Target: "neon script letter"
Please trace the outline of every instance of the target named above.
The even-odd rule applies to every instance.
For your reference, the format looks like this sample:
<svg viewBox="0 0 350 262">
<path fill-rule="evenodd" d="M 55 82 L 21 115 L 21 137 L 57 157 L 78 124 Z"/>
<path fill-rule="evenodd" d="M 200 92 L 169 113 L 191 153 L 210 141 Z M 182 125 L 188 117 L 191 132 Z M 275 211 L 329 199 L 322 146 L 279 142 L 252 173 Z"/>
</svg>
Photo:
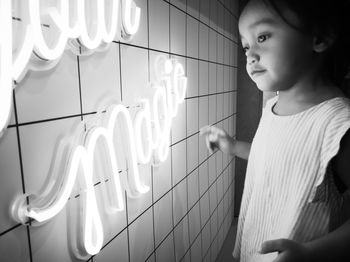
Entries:
<svg viewBox="0 0 350 262">
<path fill-rule="evenodd" d="M 77 129 L 73 136 L 63 141 L 57 152 L 57 156 L 69 155 L 62 165 L 66 168 L 60 173 L 59 163 L 61 159 L 56 160 L 50 179 L 37 194 L 28 194 L 19 196 L 12 206 L 12 216 L 17 222 L 25 223 L 29 219 L 39 222 L 47 221 L 57 215 L 65 206 L 77 181 L 80 195 L 79 200 L 83 209 L 80 213 L 82 229 L 79 233 L 77 239 L 78 244 L 75 253 L 78 258 L 84 259 L 88 256 L 97 254 L 102 247 L 104 238 L 103 233 L 103 227 L 97 201 L 93 179 L 96 157 L 107 159 L 109 168 L 108 174 L 96 174 L 101 181 L 109 180 L 107 189 L 104 196 L 104 205 L 107 213 L 114 213 L 124 209 L 123 189 L 127 190 L 129 197 L 137 197 L 148 192 L 150 187 L 142 183 L 137 165 L 150 163 L 157 164 L 166 160 L 169 150 L 170 134 L 172 119 L 176 116 L 179 104 L 183 103 L 187 87 L 187 79 L 184 75 L 183 66 L 175 60 L 167 59 L 163 56 L 159 56 L 156 63 L 159 77 L 153 85 L 155 91 L 151 104 L 149 100 L 143 99 L 139 101 L 141 109 L 138 110 L 133 122 L 129 109 L 123 105 L 119 104 L 109 106 L 106 110 L 97 114 L 93 124 L 85 130 L 83 123 Z M 119 167 L 117 151 L 122 149 L 122 155 L 127 159 L 128 165 L 127 175 L 118 173 Z M 98 147 L 102 150 L 103 154 L 96 156 Z M 122 142 L 118 144 L 120 137 Z"/>
<path fill-rule="evenodd" d="M 78 55 L 89 54 L 96 50 L 104 50 L 114 40 L 119 29 L 123 38 L 129 39 L 137 32 L 140 22 L 141 11 L 132 0 L 100 0 L 92 1 L 78 0 L 74 1 L 66 0 L 57 0 L 57 6 L 44 6 L 46 1 L 32 0 L 20 1 L 18 11 L 20 15 L 23 37 L 19 44 L 13 40 L 15 35 L 12 23 L 12 0 L 0 0 L 0 137 L 8 123 L 11 110 L 13 81 L 19 82 L 28 70 L 48 70 L 57 64 L 67 45 Z M 46 40 L 42 28 L 44 18 L 50 22 L 51 39 Z M 86 10 L 92 10 L 88 20 Z M 117 17 L 121 6 L 121 18 Z"/>
</svg>

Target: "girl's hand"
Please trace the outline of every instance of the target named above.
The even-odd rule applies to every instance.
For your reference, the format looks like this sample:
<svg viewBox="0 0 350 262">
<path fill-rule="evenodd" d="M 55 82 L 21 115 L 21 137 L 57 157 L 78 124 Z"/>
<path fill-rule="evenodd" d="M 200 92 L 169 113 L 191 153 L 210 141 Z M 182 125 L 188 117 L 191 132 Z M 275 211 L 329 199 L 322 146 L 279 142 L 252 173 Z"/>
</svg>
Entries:
<svg viewBox="0 0 350 262">
<path fill-rule="evenodd" d="M 312 261 L 310 253 L 308 249 L 302 244 L 291 240 L 285 239 L 275 239 L 277 240 L 272 240 L 263 242 L 260 253 L 265 254 L 273 252 L 278 252 L 278 256 L 277 257 L 273 262 L 310 262 Z"/>
<path fill-rule="evenodd" d="M 210 153 L 213 153 L 217 148 L 225 153 L 230 153 L 230 148 L 232 145 L 232 138 L 223 130 L 214 126 L 205 126 L 200 129 L 200 135 L 206 135 L 206 143 L 208 150 L 209 148 Z"/>
</svg>

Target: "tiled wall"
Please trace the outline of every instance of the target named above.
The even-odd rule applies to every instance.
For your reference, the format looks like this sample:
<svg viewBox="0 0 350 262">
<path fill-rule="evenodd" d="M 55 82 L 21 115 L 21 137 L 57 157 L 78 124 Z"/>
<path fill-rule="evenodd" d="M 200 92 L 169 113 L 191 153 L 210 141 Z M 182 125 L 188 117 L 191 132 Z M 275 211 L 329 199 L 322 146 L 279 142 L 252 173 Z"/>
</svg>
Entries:
<svg viewBox="0 0 350 262">
<path fill-rule="evenodd" d="M 125 198 L 126 209 L 117 213 L 105 233 L 104 246 L 99 254 L 88 260 L 96 262 L 113 261 L 214 261 L 222 245 L 233 218 L 234 172 L 234 159 L 219 152 L 210 155 L 206 149 L 204 140 L 199 135 L 199 128 L 205 125 L 214 124 L 227 130 L 231 135 L 235 136 L 237 55 L 237 0 L 134 0 L 141 9 L 141 27 L 131 42 L 115 41 L 107 51 L 84 57 L 77 57 L 69 51 L 65 52 L 60 62 L 54 69 L 44 72 L 31 72 L 15 87 L 13 115 L 9 126 L 0 143 L 0 261 L 19 261 L 51 262 L 76 261 L 69 253 L 69 216 L 68 205 L 53 219 L 38 227 L 24 226 L 12 221 L 9 216 L 9 205 L 17 194 L 37 192 L 45 181 L 54 157 L 58 142 L 79 122 L 95 115 L 103 100 L 110 98 L 131 107 L 135 104 L 135 98 L 147 96 L 148 84 L 154 77 L 151 67 L 157 55 L 161 54 L 176 58 L 184 65 L 188 81 L 188 89 L 185 103 L 180 105 L 178 115 L 174 120 L 171 135 L 171 145 L 169 157 L 161 166 L 139 165 L 141 177 L 152 190 L 138 199 Z M 102 182 L 95 185 L 96 192 L 101 189 Z M 68 202 L 77 201 L 73 196 Z"/>
</svg>

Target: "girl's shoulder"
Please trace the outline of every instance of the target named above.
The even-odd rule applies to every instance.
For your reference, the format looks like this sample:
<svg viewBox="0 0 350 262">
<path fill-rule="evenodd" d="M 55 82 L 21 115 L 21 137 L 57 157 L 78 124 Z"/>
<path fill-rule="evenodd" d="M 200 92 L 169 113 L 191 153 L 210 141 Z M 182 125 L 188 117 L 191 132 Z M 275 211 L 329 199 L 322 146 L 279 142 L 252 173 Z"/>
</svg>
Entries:
<svg viewBox="0 0 350 262">
<path fill-rule="evenodd" d="M 321 103 L 318 109 L 322 115 L 323 114 L 324 114 L 329 117 L 346 117 L 350 118 L 350 99 L 346 97 L 336 97 L 325 101 Z"/>
</svg>

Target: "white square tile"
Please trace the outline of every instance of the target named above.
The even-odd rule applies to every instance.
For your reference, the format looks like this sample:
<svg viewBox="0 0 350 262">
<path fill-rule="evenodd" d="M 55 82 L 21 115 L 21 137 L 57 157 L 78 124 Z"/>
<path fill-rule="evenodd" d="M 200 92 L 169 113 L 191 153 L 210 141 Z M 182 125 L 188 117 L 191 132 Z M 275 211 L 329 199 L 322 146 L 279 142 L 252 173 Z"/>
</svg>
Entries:
<svg viewBox="0 0 350 262">
<path fill-rule="evenodd" d="M 169 51 L 169 4 L 164 1 L 160 0 L 149 0 L 149 38 L 149 42 L 150 48 L 167 52 Z"/>
<path fill-rule="evenodd" d="M 72 217 L 67 215 L 67 208 L 65 208 L 53 218 L 46 223 L 40 226 L 36 227 L 31 227 L 30 230 L 31 246 L 33 261 L 43 262 L 50 258 L 50 261 L 58 262 L 61 261 L 70 261 L 71 259 L 69 247 L 67 239 L 70 237 L 70 232 L 69 234 L 68 228 L 71 222 L 67 217 L 70 218 Z"/>
<path fill-rule="evenodd" d="M 37 193 L 48 177 L 50 168 L 55 158 L 59 143 L 65 136 L 70 135 L 72 128 L 80 122 L 80 117 L 79 117 L 30 125 L 27 125 L 19 127 L 21 142 L 22 161 L 24 173 L 25 186 L 27 193 Z"/>
<path fill-rule="evenodd" d="M 172 151 L 171 158 L 172 156 L 172 163 L 173 185 L 175 185 L 186 176 L 186 163 L 187 159 L 186 146 L 186 141 L 183 141 L 171 147 Z"/>
<path fill-rule="evenodd" d="M 148 26 L 147 19 L 148 14 L 147 5 L 147 1 L 141 0 L 134 0 L 136 6 L 140 8 L 141 9 L 141 13 L 140 22 L 138 30 L 134 36 L 129 40 L 125 40 L 121 38 L 121 42 L 127 42 L 137 46 L 148 47 Z"/>
<path fill-rule="evenodd" d="M 201 0 L 187 0 L 187 12 L 191 15 L 198 19 L 199 19 L 200 1 Z"/>
<path fill-rule="evenodd" d="M 172 6 L 171 5 L 170 14 L 170 52 L 172 53 L 184 55 L 186 54 L 186 14 L 183 12 Z"/>
<path fill-rule="evenodd" d="M 236 113 L 237 111 L 237 92 L 236 90 L 233 94 L 233 102 L 232 100 L 233 106 L 233 112 Z"/>
<path fill-rule="evenodd" d="M 201 261 L 202 257 L 201 250 L 201 238 L 199 235 L 195 241 L 191 248 L 191 261 Z"/>
<path fill-rule="evenodd" d="M 187 15 L 187 56 L 195 58 L 198 58 L 199 52 L 199 41 L 198 37 L 199 27 L 199 22 L 193 18 Z"/>
<path fill-rule="evenodd" d="M 0 181 L 0 200 L 1 198 L 0 206 L 0 232 L 3 232 L 8 229 L 17 224 L 17 223 L 12 220 L 9 213 L 9 206 L 16 196 L 23 193 L 21 184 L 22 185 L 20 165 L 19 158 L 17 137 L 17 133 L 15 128 L 9 128 L 0 139 L 0 168 L 1 172 Z"/>
<path fill-rule="evenodd" d="M 213 63 L 210 63 L 209 66 L 209 94 L 213 94 L 217 93 L 217 66 L 219 66 Z"/>
<path fill-rule="evenodd" d="M 197 132 L 198 132 L 199 128 L 198 124 L 199 104 L 199 98 L 192 98 L 186 100 L 187 106 L 187 136 L 191 135 Z"/>
<path fill-rule="evenodd" d="M 27 230 L 25 226 L 21 226 L 16 228 L 1 236 L 0 241 L 0 248 L 1 260 L 3 261 L 20 262 L 25 261 L 29 261 L 29 255 L 30 257 Z"/>
<path fill-rule="evenodd" d="M 223 169 L 223 153 L 221 151 L 217 151 L 215 155 L 216 159 L 216 171 L 218 177 L 221 173 Z M 219 125 L 217 126 L 222 129 L 224 128 Z"/>
<path fill-rule="evenodd" d="M 174 223 L 175 225 L 184 217 L 188 210 L 187 205 L 187 180 L 185 179 L 179 183 L 173 190 L 173 207 L 174 219 Z"/>
<path fill-rule="evenodd" d="M 209 179 L 208 166 L 208 162 L 204 162 L 199 168 L 199 176 L 200 192 L 200 196 L 201 196 L 207 191 L 208 187 Z"/>
<path fill-rule="evenodd" d="M 217 32 L 210 28 L 209 31 L 209 61 L 214 62 L 218 61 L 217 60 L 217 36 L 218 36 Z"/>
<path fill-rule="evenodd" d="M 189 173 L 191 172 L 198 167 L 198 138 L 199 134 L 192 136 L 186 140 L 187 142 L 187 173 Z"/>
<path fill-rule="evenodd" d="M 211 0 L 210 3 L 210 27 L 214 28 L 215 30 L 217 29 L 218 21 L 217 8 L 218 10 L 218 1 L 213 1 Z"/>
<path fill-rule="evenodd" d="M 183 103 L 179 105 L 178 110 L 176 117 L 172 119 L 172 127 L 171 131 L 172 139 L 172 144 L 173 144 L 185 138 L 186 136 L 186 102 L 183 102 Z"/>
<path fill-rule="evenodd" d="M 168 158 L 163 162 L 159 165 L 153 167 L 153 187 L 154 201 L 156 201 L 162 196 L 169 190 L 170 190 L 172 181 L 171 180 L 171 155 L 169 154 Z"/>
<path fill-rule="evenodd" d="M 209 200 L 209 191 L 207 191 L 200 200 L 200 205 L 201 217 L 202 225 L 206 224 L 208 221 L 210 217 Z"/>
<path fill-rule="evenodd" d="M 83 113 L 93 112 L 104 108 L 103 102 L 110 101 L 121 102 L 120 77 L 119 54 L 119 44 L 111 43 L 110 47 L 104 52 L 97 52 L 89 56 L 83 56 L 79 58 L 80 66 L 81 93 L 82 99 L 82 105 Z"/>
<path fill-rule="evenodd" d="M 229 65 L 230 61 L 230 52 L 229 49 L 230 51 L 229 47 L 231 42 L 232 41 L 226 38 L 224 38 L 224 63 L 225 65 Z"/>
<path fill-rule="evenodd" d="M 183 257 L 188 249 L 189 247 L 189 241 L 188 224 L 188 220 L 187 216 L 175 227 L 174 231 L 175 245 L 176 261 L 180 261 Z"/>
<path fill-rule="evenodd" d="M 209 96 L 209 124 L 213 125 L 216 121 L 217 111 L 217 97 L 216 95 L 213 95 Z"/>
<path fill-rule="evenodd" d="M 148 55 L 147 50 L 130 46 L 125 46 L 121 45 L 121 61 L 122 83 L 122 103 L 128 106 L 132 106 L 136 105 L 137 99 L 142 98 L 146 98 L 150 99 L 154 96 L 154 91 L 148 84 Z"/>
<path fill-rule="evenodd" d="M 226 8 L 225 10 L 224 8 L 224 34 L 226 37 L 230 37 L 230 20 L 231 16 Z"/>
<path fill-rule="evenodd" d="M 152 192 L 150 189 L 148 192 L 143 194 L 136 198 L 133 198 L 128 196 L 128 216 L 129 222 L 133 221 L 149 207 L 151 206 L 152 202 Z M 151 166 L 149 165 L 138 165 L 141 182 L 147 186 L 151 188 Z"/>
<path fill-rule="evenodd" d="M 204 96 L 199 98 L 199 129 L 204 126 L 209 124 L 209 98 L 208 96 Z"/>
<path fill-rule="evenodd" d="M 209 91 L 209 64 L 208 62 L 200 61 L 199 64 L 199 95 L 207 95 Z"/>
<path fill-rule="evenodd" d="M 186 97 L 191 97 L 198 96 L 199 88 L 199 65 L 198 60 L 188 58 L 187 61 L 187 72 L 188 84 L 187 88 Z"/>
<path fill-rule="evenodd" d="M 223 234 L 223 229 L 222 225 L 219 229 L 218 236 L 218 250 L 221 250 L 221 248 L 223 244 L 224 239 Z"/>
<path fill-rule="evenodd" d="M 95 256 L 93 260 L 97 262 L 106 262 L 113 261 L 117 257 L 119 261 L 128 261 L 129 257 L 128 252 L 128 248 L 127 231 L 125 230 L 119 235 L 110 243 L 106 246 Z"/>
<path fill-rule="evenodd" d="M 224 112 L 223 114 L 224 107 L 223 109 L 224 98 L 224 94 L 220 94 L 218 95 L 217 96 L 217 120 L 220 121 L 224 118 Z"/>
<path fill-rule="evenodd" d="M 159 57 L 169 58 L 169 55 L 162 52 L 161 52 L 150 50 L 149 53 L 149 68 L 150 82 L 153 83 L 159 81 L 159 79 L 157 79 L 157 71 L 156 73 L 157 67 L 156 62 Z M 185 67 L 185 63 L 182 63 L 184 67 Z"/>
<path fill-rule="evenodd" d="M 77 57 L 70 52 L 65 52 L 58 65 L 49 71 L 33 71 L 28 73 L 16 88 L 16 98 L 18 118 L 19 123 L 28 122 L 59 117 L 71 115 L 80 114 L 80 104 L 79 87 L 78 70 Z"/>
<path fill-rule="evenodd" d="M 217 92 L 219 93 L 224 92 L 224 66 L 222 65 L 218 65 L 217 68 Z"/>
<path fill-rule="evenodd" d="M 215 261 L 217 258 L 218 254 L 219 250 L 218 252 L 218 247 L 217 236 L 213 241 L 211 247 L 211 261 Z"/>
<path fill-rule="evenodd" d="M 188 207 L 191 209 L 194 204 L 199 200 L 199 183 L 198 170 L 196 170 L 190 174 L 187 178 L 188 188 Z"/>
<path fill-rule="evenodd" d="M 240 41 L 238 33 L 238 30 L 233 30 L 233 40 L 234 42 L 238 42 Z M 238 28 L 238 19 L 234 19 L 233 21 L 233 25 L 232 28 L 236 28 L 234 29 Z"/>
<path fill-rule="evenodd" d="M 221 34 L 217 34 L 217 62 L 220 63 L 224 63 L 224 38 Z"/>
<path fill-rule="evenodd" d="M 203 162 L 206 163 L 203 161 L 206 161 L 209 155 L 209 151 L 206 144 L 205 139 L 205 137 L 204 136 L 200 136 L 199 139 L 199 165 L 203 163 Z"/>
<path fill-rule="evenodd" d="M 159 261 L 164 261 L 175 262 L 174 240 L 173 234 L 170 234 L 166 239 L 156 251 L 156 260 Z"/>
<path fill-rule="evenodd" d="M 229 72 L 230 68 L 228 66 L 224 66 L 224 90 L 225 92 L 230 91 L 229 80 Z"/>
<path fill-rule="evenodd" d="M 209 25 L 210 15 L 210 0 L 200 0 L 200 21 L 201 21 L 206 24 Z"/>
<path fill-rule="evenodd" d="M 208 165 L 209 171 L 209 186 L 215 181 L 216 177 L 216 159 L 215 155 L 216 154 L 212 155 L 209 159 Z"/>
<path fill-rule="evenodd" d="M 199 204 L 197 203 L 189 212 L 189 229 L 190 243 L 194 244 L 192 243 L 196 240 L 195 239 L 199 233 L 201 228 L 201 226 L 199 222 L 200 221 L 200 217 Z"/>
<path fill-rule="evenodd" d="M 212 245 L 217 241 L 218 227 L 217 214 L 217 210 L 215 210 L 212 215 L 210 220 L 211 228 L 211 237 Z M 217 253 L 217 250 L 216 251 Z"/>
<path fill-rule="evenodd" d="M 208 60 L 209 52 L 209 30 L 208 26 L 201 23 L 199 25 L 199 58 L 204 60 Z"/>
<path fill-rule="evenodd" d="M 155 237 L 155 245 L 157 246 L 161 243 L 171 230 L 172 228 L 172 196 L 170 191 L 168 194 L 167 194 L 158 201 L 154 206 L 154 215 Z"/>
<path fill-rule="evenodd" d="M 152 209 L 149 209 L 140 217 L 133 223 L 129 227 L 129 231 L 130 253 L 130 261 L 145 261 L 147 257 L 151 254 L 154 248 L 153 237 L 153 226 L 152 213 Z"/>
<path fill-rule="evenodd" d="M 214 182 L 214 185 L 213 183 L 209 189 L 209 199 L 210 215 L 211 213 L 212 215 L 215 210 L 217 206 L 217 192 L 216 185 Z"/>
<path fill-rule="evenodd" d="M 224 192 L 223 183 L 223 174 L 221 174 L 218 178 L 216 182 L 217 186 L 217 192 L 218 202 L 222 201 L 223 196 Z"/>
<path fill-rule="evenodd" d="M 203 255 L 209 253 L 209 256 L 207 255 L 206 257 L 210 257 L 210 252 L 208 252 L 210 249 L 210 223 L 207 223 L 204 227 L 202 231 L 202 247 Z M 206 261 L 205 258 L 204 261 Z"/>
<path fill-rule="evenodd" d="M 181 9 L 182 11 L 186 12 L 186 1 L 188 0 L 170 0 L 170 3 Z"/>
<path fill-rule="evenodd" d="M 223 98 L 224 100 L 224 112 L 223 117 L 225 118 L 229 116 L 230 114 L 230 108 L 229 105 L 230 107 L 229 99 L 230 101 L 229 97 L 233 94 L 229 93 L 226 93 Z"/>
<path fill-rule="evenodd" d="M 217 29 L 222 35 L 224 32 L 224 9 L 223 5 L 219 2 L 217 6 L 218 8 L 217 12 L 218 18 L 218 29 Z"/>
</svg>

